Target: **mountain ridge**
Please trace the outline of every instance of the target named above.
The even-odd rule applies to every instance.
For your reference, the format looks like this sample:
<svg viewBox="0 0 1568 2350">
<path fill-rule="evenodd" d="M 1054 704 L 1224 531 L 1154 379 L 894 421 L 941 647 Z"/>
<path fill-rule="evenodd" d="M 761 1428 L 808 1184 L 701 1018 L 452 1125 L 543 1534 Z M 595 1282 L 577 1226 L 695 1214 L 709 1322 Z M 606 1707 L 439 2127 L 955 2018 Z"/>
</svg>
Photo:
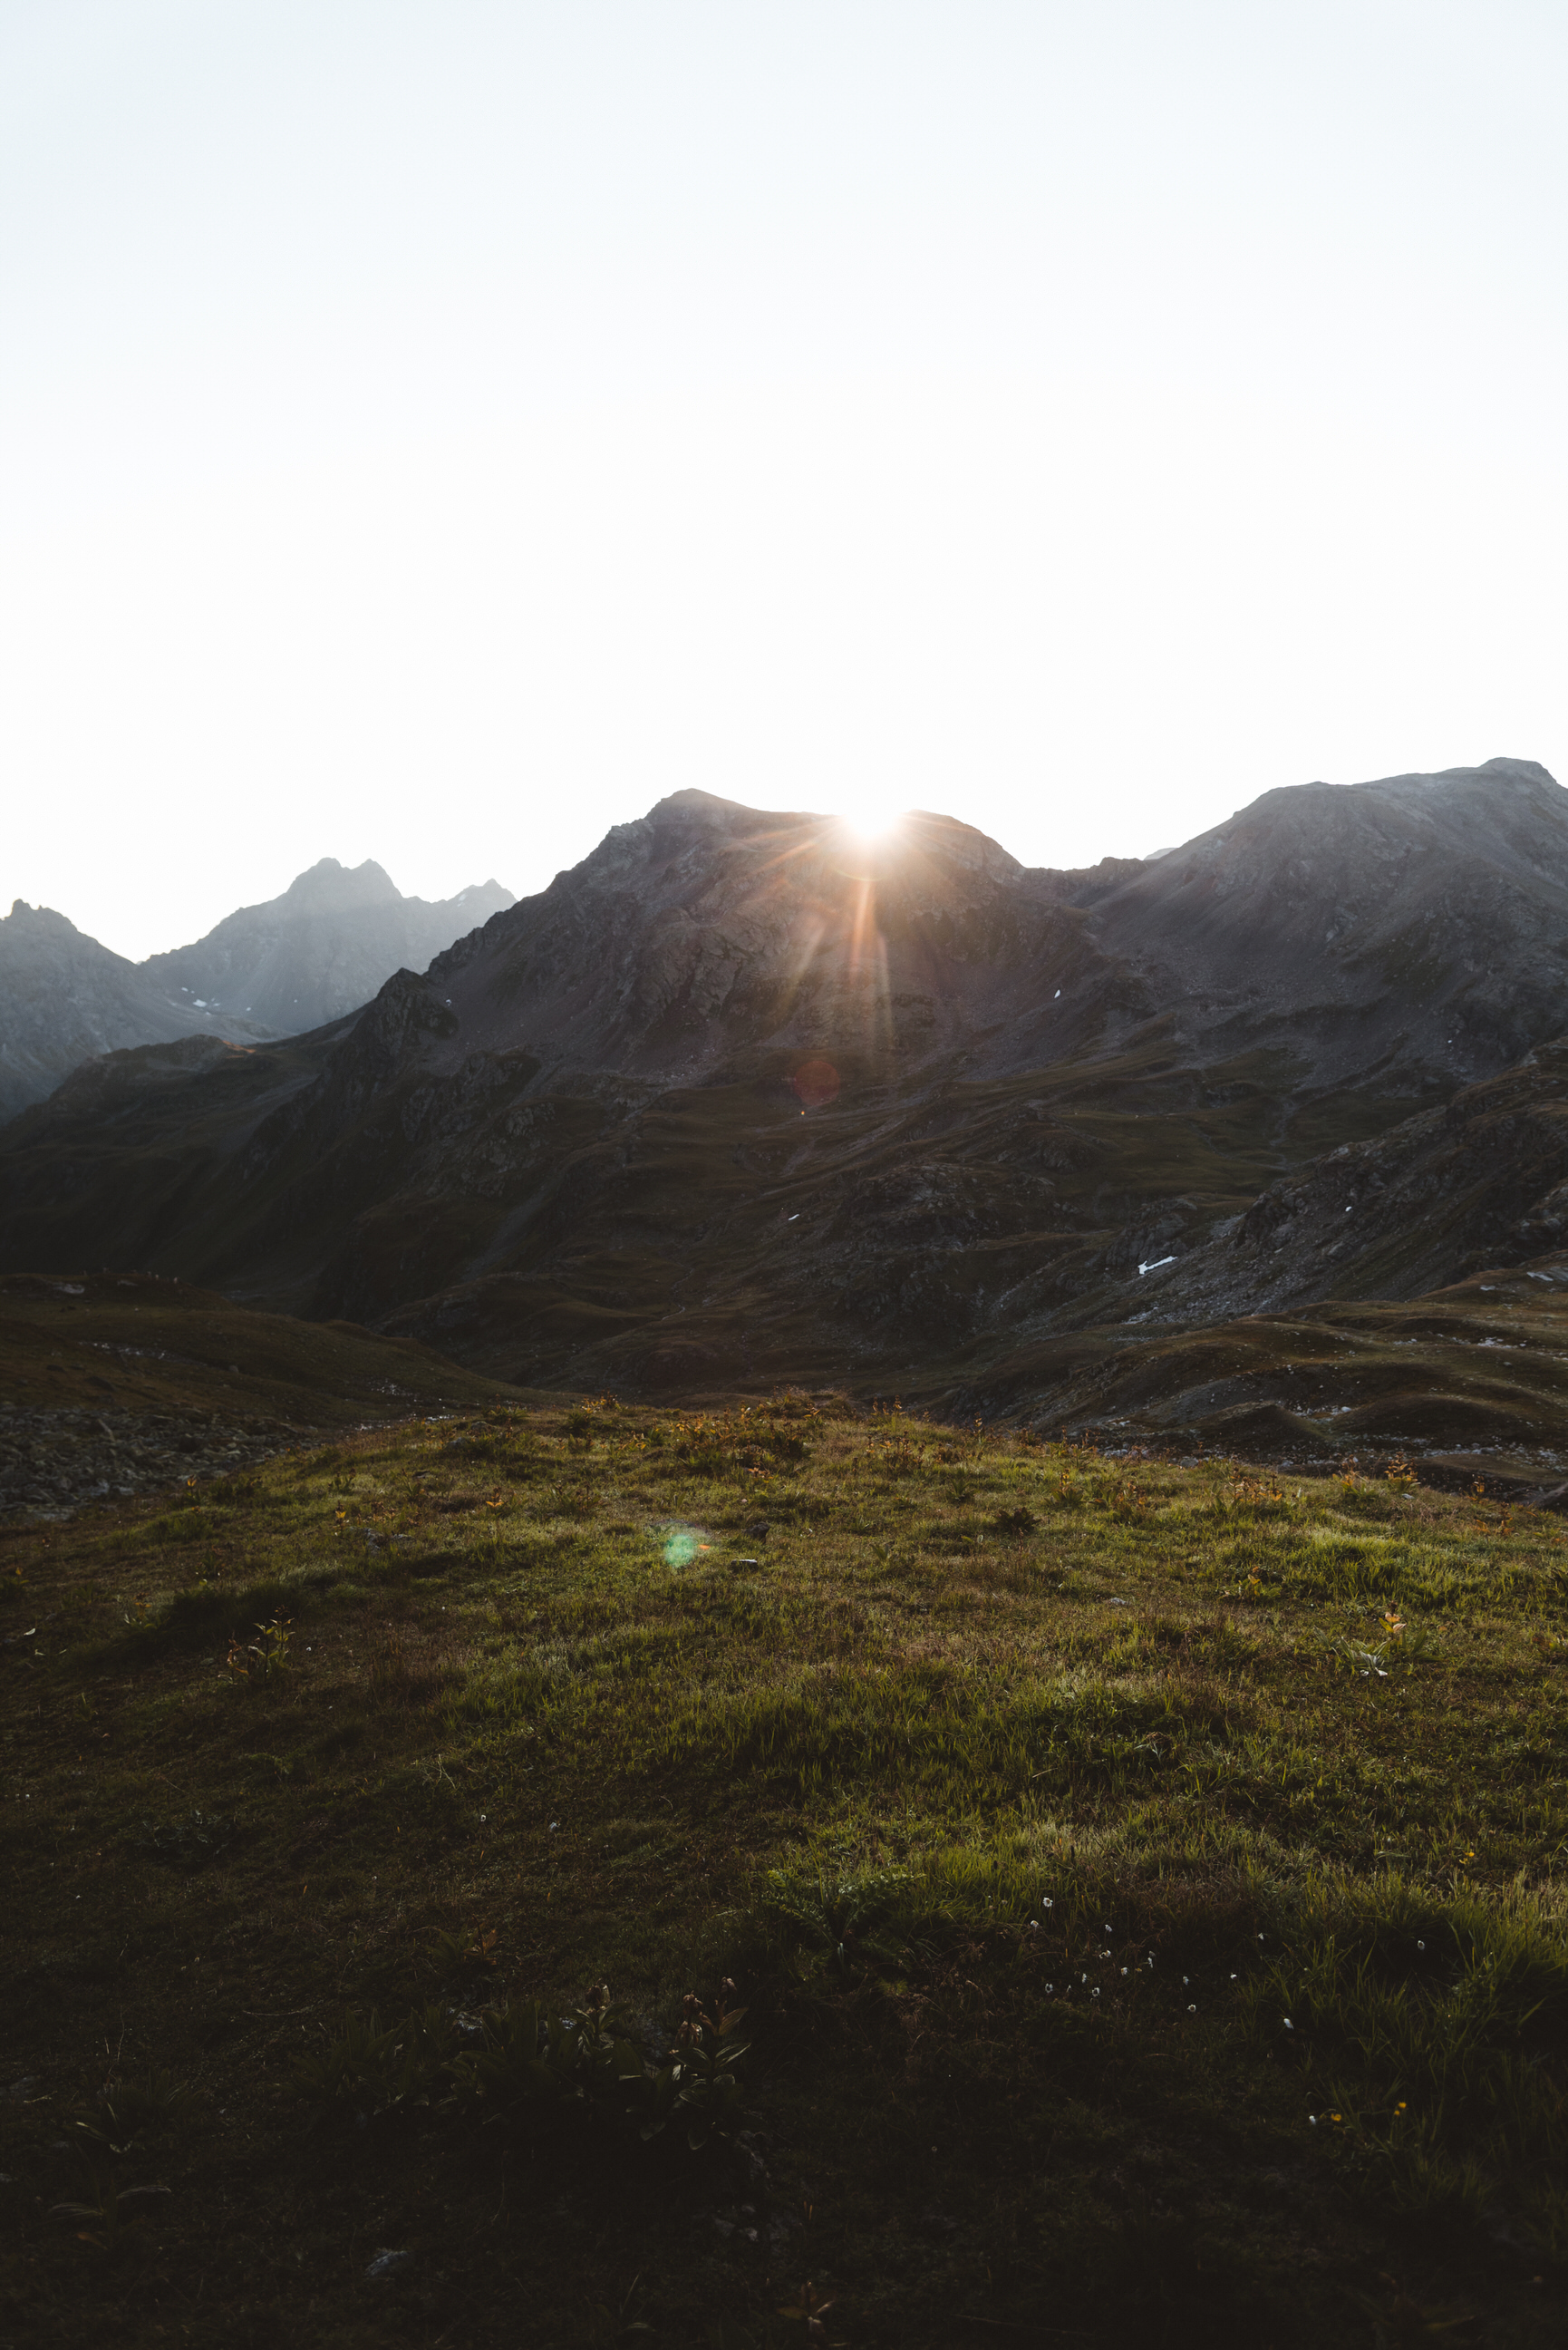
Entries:
<svg viewBox="0 0 1568 2350">
<path fill-rule="evenodd" d="M 275 899 L 235 910 L 198 941 L 132 962 L 79 931 L 66 915 L 17 899 L 0 925 L 0 1122 L 48 1094 L 83 1062 L 105 1053 L 196 1035 L 254 1041 L 311 1028 L 364 1004 L 393 970 L 410 958 L 425 962 L 462 928 L 514 901 L 493 879 L 440 902 L 404 897 L 372 859 L 352 869 L 327 857 L 303 873 Z"/>
<path fill-rule="evenodd" d="M 1025 868 L 971 827 L 928 814 L 869 845 L 836 822 L 680 793 L 612 832 L 584 862 L 383 986 L 365 1010 L 298 1037 L 83 1071 L 0 1139 L 0 1195 L 12 1270 L 76 1261 L 158 1267 L 258 1303 L 422 1338 L 487 1373 L 532 1385 L 674 1392 L 786 1378 L 951 1397 L 1049 1389 L 1073 1349 L 1313 1298 L 1407 1295 L 1469 1275 L 1478 1250 L 1551 1247 L 1562 1181 L 1553 1101 L 1567 1083 L 1568 794 L 1526 762 L 1272 794 L 1157 862 L 1116 860 L 1069 874 Z M 1331 1225 L 1334 1169 L 1377 1166 L 1393 1228 L 1414 1218 L 1431 1243 L 1399 1259 L 1369 1214 L 1351 1248 Z M 1282 1288 L 1268 1232 L 1295 1216 L 1294 1275 Z"/>
</svg>

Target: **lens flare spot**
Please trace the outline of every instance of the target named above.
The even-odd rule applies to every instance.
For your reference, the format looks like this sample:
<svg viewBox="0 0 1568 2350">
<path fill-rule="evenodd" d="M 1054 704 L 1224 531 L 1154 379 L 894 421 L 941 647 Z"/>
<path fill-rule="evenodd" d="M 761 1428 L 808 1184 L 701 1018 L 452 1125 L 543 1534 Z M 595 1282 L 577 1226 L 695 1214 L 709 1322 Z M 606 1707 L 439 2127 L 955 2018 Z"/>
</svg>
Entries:
<svg viewBox="0 0 1568 2350">
<path fill-rule="evenodd" d="M 796 1069 L 791 1078 L 792 1087 L 805 1107 L 823 1107 L 836 1098 L 840 1091 L 840 1076 L 834 1064 L 819 1057 L 808 1060 Z"/>
<path fill-rule="evenodd" d="M 697 1555 L 707 1551 L 710 1545 L 696 1530 L 685 1525 L 674 1525 L 662 1530 L 665 1535 L 664 1562 L 672 1571 L 679 1572 L 691 1564 Z"/>
</svg>

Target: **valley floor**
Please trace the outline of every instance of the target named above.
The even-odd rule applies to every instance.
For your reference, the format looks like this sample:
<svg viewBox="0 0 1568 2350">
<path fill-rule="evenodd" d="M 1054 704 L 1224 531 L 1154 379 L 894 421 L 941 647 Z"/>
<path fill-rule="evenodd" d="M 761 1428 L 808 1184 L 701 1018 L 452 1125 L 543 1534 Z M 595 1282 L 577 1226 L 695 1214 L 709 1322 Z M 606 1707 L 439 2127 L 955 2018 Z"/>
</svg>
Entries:
<svg viewBox="0 0 1568 2350">
<path fill-rule="evenodd" d="M 1423 1487 L 1402 1464 L 1324 1477 L 1129 1459 L 788 1394 L 711 1414 L 536 1403 L 343 1434 L 159 1498 L 100 1498 L 73 1518 L 0 1526 L 7 2016 L 0 2088 L 0 2338 L 70 2345 L 1245 2345 L 1559 2342 L 1568 2272 L 1568 1952 L 1556 1873 L 1568 1830 L 1568 1546 L 1549 1515 Z"/>
</svg>

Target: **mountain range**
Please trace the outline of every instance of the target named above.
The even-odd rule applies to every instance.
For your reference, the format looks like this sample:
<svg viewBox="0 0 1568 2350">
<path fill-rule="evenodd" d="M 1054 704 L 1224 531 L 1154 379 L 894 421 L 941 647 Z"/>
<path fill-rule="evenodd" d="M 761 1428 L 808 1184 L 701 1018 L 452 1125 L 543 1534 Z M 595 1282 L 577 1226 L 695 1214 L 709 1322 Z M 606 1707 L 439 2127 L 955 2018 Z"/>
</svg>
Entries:
<svg viewBox="0 0 1568 2350">
<path fill-rule="evenodd" d="M 196 943 L 132 963 L 81 932 L 62 914 L 17 900 L 0 924 L 0 1120 L 48 1094 L 80 1063 L 109 1051 L 196 1035 L 255 1040 L 301 1032 L 361 1006 L 400 966 L 422 965 L 462 932 L 514 900 L 493 879 L 441 902 L 403 897 L 379 865 L 369 860 L 350 869 L 328 857 L 300 875 L 279 898 L 234 912 Z"/>
<path fill-rule="evenodd" d="M 872 845 L 821 816 L 769 815 L 691 790 L 666 798 L 538 895 L 499 910 L 428 963 L 390 976 L 368 1005 L 277 1043 L 193 1036 L 94 1059 L 0 1135 L 4 1270 L 106 1264 L 176 1273 L 249 1302 L 421 1338 L 488 1375 L 536 1385 L 693 1393 L 787 1380 L 902 1393 L 948 1409 L 1027 1409 L 1064 1424 L 1116 1418 L 1168 1430 L 1280 1400 L 1272 1357 L 1207 1381 L 1172 1357 L 1169 1333 L 1240 1329 L 1257 1316 L 1368 1313 L 1460 1286 L 1422 1360 L 1448 1399 L 1427 1435 L 1496 1428 L 1496 1409 L 1464 1403 L 1484 1320 L 1550 1297 L 1568 1243 L 1568 795 L 1533 763 L 1497 758 L 1476 769 L 1269 791 L 1227 823 L 1160 857 L 1069 871 L 1028 869 L 970 826 L 922 814 Z M 1539 1432 L 1561 1409 L 1532 1387 L 1514 1420 Z M 1384 1347 L 1408 1388 L 1414 1340 L 1403 1325 Z M 1502 1265 L 1519 1278 L 1497 1305 L 1478 1274 Z M 1331 1366 L 1355 1346 L 1324 1326 L 1319 1353 Z M 1307 1443 L 1327 1425 L 1310 1410 L 1290 1421 Z"/>
</svg>

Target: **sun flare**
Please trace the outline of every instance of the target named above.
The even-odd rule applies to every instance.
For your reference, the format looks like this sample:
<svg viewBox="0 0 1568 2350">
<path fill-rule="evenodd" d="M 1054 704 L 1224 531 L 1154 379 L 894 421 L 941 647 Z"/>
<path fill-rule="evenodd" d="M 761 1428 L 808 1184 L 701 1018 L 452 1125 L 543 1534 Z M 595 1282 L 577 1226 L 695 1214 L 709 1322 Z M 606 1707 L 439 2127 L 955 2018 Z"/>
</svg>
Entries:
<svg viewBox="0 0 1568 2350">
<path fill-rule="evenodd" d="M 837 820 L 846 833 L 858 842 L 868 844 L 885 841 L 901 827 L 907 811 L 893 802 L 868 799 L 851 803 L 837 811 Z"/>
</svg>

